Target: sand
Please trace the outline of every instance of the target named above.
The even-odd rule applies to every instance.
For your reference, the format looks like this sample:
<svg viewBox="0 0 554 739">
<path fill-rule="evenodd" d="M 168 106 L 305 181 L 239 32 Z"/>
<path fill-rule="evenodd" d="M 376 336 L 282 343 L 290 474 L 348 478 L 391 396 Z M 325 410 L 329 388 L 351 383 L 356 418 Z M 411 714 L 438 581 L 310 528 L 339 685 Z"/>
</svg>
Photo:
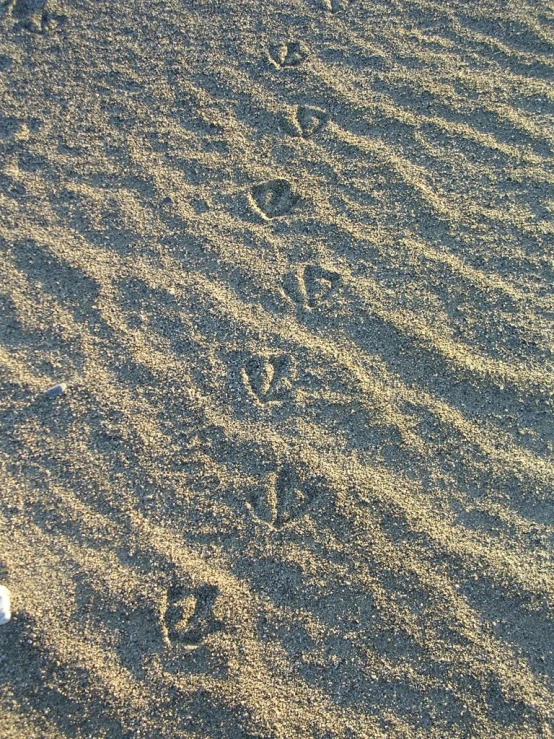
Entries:
<svg viewBox="0 0 554 739">
<path fill-rule="evenodd" d="M 12 620 L 0 627 L 0 736 L 10 738 L 198 739 L 529 738 L 554 736 L 554 331 L 554 8 L 549 0 L 59 0 L 0 0 L 0 582 L 11 590 Z"/>
</svg>

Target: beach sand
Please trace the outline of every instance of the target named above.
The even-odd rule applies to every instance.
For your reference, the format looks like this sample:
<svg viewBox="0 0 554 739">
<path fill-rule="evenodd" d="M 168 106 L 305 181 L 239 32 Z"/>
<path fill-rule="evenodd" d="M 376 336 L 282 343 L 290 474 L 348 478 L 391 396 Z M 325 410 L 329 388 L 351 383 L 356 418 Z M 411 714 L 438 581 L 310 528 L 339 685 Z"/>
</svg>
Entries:
<svg viewBox="0 0 554 739">
<path fill-rule="evenodd" d="M 0 627 L 0 735 L 9 739 L 183 739 L 546 738 L 554 736 L 554 367 L 554 8 L 549 0 L 266 0 L 0 0 L 0 583 L 11 590 L 12 620 Z M 66 392 L 46 393 L 62 382 Z"/>
</svg>

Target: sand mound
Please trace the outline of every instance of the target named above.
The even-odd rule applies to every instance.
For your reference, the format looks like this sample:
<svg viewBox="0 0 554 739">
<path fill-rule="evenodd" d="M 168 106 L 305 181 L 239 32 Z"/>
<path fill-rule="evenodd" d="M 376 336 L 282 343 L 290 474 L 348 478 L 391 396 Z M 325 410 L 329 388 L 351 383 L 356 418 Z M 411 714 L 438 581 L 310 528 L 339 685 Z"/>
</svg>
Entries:
<svg viewBox="0 0 554 739">
<path fill-rule="evenodd" d="M 12 620 L 0 628 L 0 733 L 10 738 L 360 739 L 378 737 L 551 737 L 554 730 L 553 428 L 554 14 L 549 2 L 402 0 L 105 0 L 1 0 L 0 10 L 0 582 L 12 591 Z M 66 392 L 44 394 L 60 382 Z"/>
</svg>

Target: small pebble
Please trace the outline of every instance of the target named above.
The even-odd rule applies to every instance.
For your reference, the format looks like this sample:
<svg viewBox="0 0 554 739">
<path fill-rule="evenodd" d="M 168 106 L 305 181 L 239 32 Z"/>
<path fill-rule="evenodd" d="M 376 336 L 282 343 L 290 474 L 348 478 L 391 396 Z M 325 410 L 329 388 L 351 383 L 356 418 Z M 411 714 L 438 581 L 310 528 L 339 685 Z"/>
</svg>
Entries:
<svg viewBox="0 0 554 739">
<path fill-rule="evenodd" d="M 45 394 L 49 397 L 53 398 L 58 396 L 64 393 L 67 389 L 66 383 L 60 383 L 48 389 Z"/>
<path fill-rule="evenodd" d="M 9 622 L 11 618 L 10 599 L 10 593 L 7 587 L 0 585 L 0 625 L 3 625 Z"/>
</svg>

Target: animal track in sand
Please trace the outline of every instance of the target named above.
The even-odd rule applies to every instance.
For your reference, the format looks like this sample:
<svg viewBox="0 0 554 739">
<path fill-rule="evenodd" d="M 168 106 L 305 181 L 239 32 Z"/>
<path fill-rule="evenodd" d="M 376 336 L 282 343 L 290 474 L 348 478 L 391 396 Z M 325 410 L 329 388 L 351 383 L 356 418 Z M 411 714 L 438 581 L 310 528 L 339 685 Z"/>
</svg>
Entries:
<svg viewBox="0 0 554 739">
<path fill-rule="evenodd" d="M 65 21 L 65 16 L 55 12 L 56 4 L 50 0 L 11 0 L 10 10 L 12 17 L 19 21 L 20 26 L 30 32 L 44 34 L 54 30 Z"/>
<path fill-rule="evenodd" d="M 251 196 L 254 208 L 258 211 L 263 218 L 270 219 L 283 216 L 289 213 L 300 200 L 300 196 L 294 192 L 291 185 L 287 180 L 281 179 L 275 179 L 254 186 L 251 191 Z"/>
<path fill-rule="evenodd" d="M 299 270 L 288 276 L 284 286 L 287 293 L 293 300 L 305 308 L 311 310 L 319 304 L 323 303 L 331 297 L 338 287 L 341 281 L 341 277 L 339 273 L 324 268 L 318 265 L 309 264 Z"/>
<path fill-rule="evenodd" d="M 21 130 L 23 126 L 22 122 L 18 118 L 10 117 L 0 116 L 0 140 L 17 139 L 17 135 Z"/>
<path fill-rule="evenodd" d="M 345 10 L 351 6 L 351 0 L 322 0 L 322 4 L 324 9 L 329 11 L 333 13 L 337 13 L 341 11 Z"/>
<path fill-rule="evenodd" d="M 252 497 L 247 506 L 255 518 L 276 529 L 281 529 L 306 514 L 316 495 L 316 491 L 312 486 L 304 484 L 300 479 L 295 469 L 291 465 L 286 465 L 277 472 L 269 474 L 262 489 Z"/>
<path fill-rule="evenodd" d="M 266 358 L 255 356 L 251 357 L 241 369 L 241 379 L 246 388 L 255 398 L 260 403 L 274 402 L 279 399 L 283 392 L 290 388 L 290 380 L 293 369 L 293 360 L 285 354 Z"/>
<path fill-rule="evenodd" d="M 164 623 L 167 630 L 167 637 L 171 643 L 177 642 L 191 646 L 197 646 L 209 635 L 223 629 L 223 624 L 215 616 L 213 611 L 219 592 L 217 587 L 205 584 L 193 590 L 179 586 L 170 588 L 167 598 L 167 605 L 164 617 Z"/>
<path fill-rule="evenodd" d="M 308 48 L 304 42 L 293 41 L 286 43 L 284 42 L 270 46 L 268 52 L 268 56 L 271 62 L 278 68 L 287 67 L 294 67 L 298 66 L 308 57 L 309 53 Z"/>
<path fill-rule="evenodd" d="M 307 138 L 323 128 L 329 120 L 329 116 L 326 111 L 320 108 L 302 105 L 297 107 L 292 117 L 285 120 L 284 125 L 287 131 L 293 135 L 299 136 Z"/>
</svg>

